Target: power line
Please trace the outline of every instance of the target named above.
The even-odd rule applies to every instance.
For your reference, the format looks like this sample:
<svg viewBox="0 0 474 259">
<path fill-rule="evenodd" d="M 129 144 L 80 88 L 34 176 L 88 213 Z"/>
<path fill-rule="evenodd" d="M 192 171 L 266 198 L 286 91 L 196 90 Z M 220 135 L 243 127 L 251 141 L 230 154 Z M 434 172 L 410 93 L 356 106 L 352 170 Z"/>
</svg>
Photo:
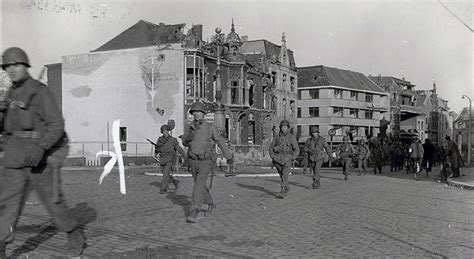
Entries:
<svg viewBox="0 0 474 259">
<path fill-rule="evenodd" d="M 474 30 L 460 18 L 452 11 L 446 6 L 440 1 L 442 0 L 438 0 L 439 3 L 449 12 L 456 18 L 464 25 L 472 32 L 474 32 Z"/>
</svg>

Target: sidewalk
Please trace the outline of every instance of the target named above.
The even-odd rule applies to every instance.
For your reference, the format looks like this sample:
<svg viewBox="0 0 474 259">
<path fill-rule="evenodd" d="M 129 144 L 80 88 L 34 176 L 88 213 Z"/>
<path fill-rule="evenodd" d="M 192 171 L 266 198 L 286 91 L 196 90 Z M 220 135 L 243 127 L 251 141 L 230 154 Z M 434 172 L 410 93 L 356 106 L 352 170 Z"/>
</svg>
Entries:
<svg viewBox="0 0 474 259">
<path fill-rule="evenodd" d="M 464 167 L 460 169 L 461 177 L 455 178 L 451 178 L 450 176 L 447 181 L 448 185 L 460 187 L 464 189 L 474 189 L 474 167 L 470 166 L 471 167 Z"/>
</svg>

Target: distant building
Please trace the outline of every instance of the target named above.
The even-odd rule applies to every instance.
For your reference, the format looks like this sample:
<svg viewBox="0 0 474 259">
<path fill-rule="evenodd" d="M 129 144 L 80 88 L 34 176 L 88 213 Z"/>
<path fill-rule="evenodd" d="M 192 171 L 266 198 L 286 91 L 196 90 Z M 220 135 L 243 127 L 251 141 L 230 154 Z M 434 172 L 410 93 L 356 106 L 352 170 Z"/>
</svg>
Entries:
<svg viewBox="0 0 474 259">
<path fill-rule="evenodd" d="M 424 132 L 427 127 L 427 119 L 422 108 L 416 105 L 418 96 L 415 90 L 415 85 L 411 83 L 404 78 L 400 79 L 392 76 L 369 76 L 369 78 L 389 94 L 390 102 L 390 111 L 392 119 L 390 125 L 391 133 L 390 137 L 408 142 L 414 137 L 420 137 L 425 134 Z"/>
<path fill-rule="evenodd" d="M 100 150 L 112 149 L 112 137 L 109 131 L 113 120 L 121 119 L 120 137 L 124 154 L 130 156 L 150 153 L 151 147 L 146 138 L 155 139 L 159 134 L 159 127 L 172 119 L 175 123 L 174 136 L 182 135 L 184 128 L 193 118 L 188 112 L 193 102 L 200 101 L 206 104 L 208 109 L 206 120 L 213 123 L 216 117 L 218 77 L 221 88 L 221 102 L 224 106 L 224 127 L 222 131 L 239 154 L 252 153 L 253 158 L 264 156 L 273 136 L 272 130 L 285 118 L 296 128 L 296 101 L 297 75 L 292 51 L 288 49 L 283 35 L 281 46 L 263 40 L 247 41 L 247 37 L 239 37 L 232 22 L 230 33 L 224 34 L 220 45 L 212 40 L 208 42 L 202 40 L 202 25 L 194 25 L 184 34 L 185 24 L 155 24 L 142 20 L 96 49 L 88 53 L 64 56 L 61 63 L 48 65 L 48 79 L 62 107 L 66 123 L 66 129 L 72 141 L 70 155 L 93 157 Z"/>
<path fill-rule="evenodd" d="M 453 139 L 458 145 L 464 160 L 467 164 L 468 145 L 469 133 L 469 107 L 465 107 L 456 118 L 455 123 L 459 125 L 458 123 L 462 121 L 461 126 L 455 126 L 454 133 L 454 137 Z M 472 117 L 471 118 L 471 144 L 473 145 L 471 148 L 471 161 L 473 161 L 474 159 L 474 105 L 471 113 Z"/>
<path fill-rule="evenodd" d="M 310 128 L 315 127 L 319 129 L 321 135 L 329 141 L 328 131 L 332 129 L 337 133 L 333 139 L 336 143 L 342 141 L 342 137 L 350 133 L 353 135 L 354 139 L 366 138 L 377 135 L 380 131 L 380 122 L 383 118 L 390 122 L 389 105 L 388 97 L 384 90 L 362 73 L 319 65 L 319 66 L 302 67 L 298 69 L 298 103 L 297 108 L 299 142 L 304 142 L 309 136 Z"/>
<path fill-rule="evenodd" d="M 263 109 L 269 109 L 273 112 L 267 115 L 265 122 L 267 128 L 265 138 L 267 146 L 270 144 L 274 132 L 278 131 L 279 123 L 284 119 L 288 120 L 292 131 L 296 134 L 297 117 L 296 119 L 298 79 L 296 65 L 292 49 L 288 49 L 285 35 L 283 33 L 280 46 L 266 40 L 250 40 L 243 41 L 242 52 L 255 67 L 263 73 L 262 86 L 262 95 L 261 99 Z"/>
</svg>

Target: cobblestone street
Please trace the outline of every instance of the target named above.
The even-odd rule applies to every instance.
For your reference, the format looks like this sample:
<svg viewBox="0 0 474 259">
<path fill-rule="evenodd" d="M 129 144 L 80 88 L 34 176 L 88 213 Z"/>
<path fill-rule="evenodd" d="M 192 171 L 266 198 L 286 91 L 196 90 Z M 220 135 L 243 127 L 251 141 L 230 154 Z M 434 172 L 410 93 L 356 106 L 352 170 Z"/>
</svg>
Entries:
<svg viewBox="0 0 474 259">
<path fill-rule="evenodd" d="M 69 205 L 83 225 L 88 244 L 82 257 L 119 258 L 124 257 L 135 258 L 159 256 L 185 258 L 202 256 L 219 258 L 226 257 L 277 257 L 281 258 L 350 257 L 399 257 L 474 258 L 474 197 L 471 191 L 448 186 L 425 176 L 419 181 L 415 181 L 403 173 L 368 174 L 364 176 L 350 175 L 347 182 L 339 171 L 326 169 L 322 176 L 322 189 L 311 190 L 311 176 L 300 174 L 290 176 L 290 196 L 285 199 L 275 198 L 279 188 L 279 177 L 215 177 L 212 191 L 217 207 L 215 214 L 208 217 L 200 215 L 198 224 L 185 223 L 185 214 L 188 210 L 192 185 L 192 177 L 181 177 L 181 187 L 177 193 L 158 194 L 161 177 L 144 175 L 144 169 L 130 169 L 126 171 L 127 195 L 119 194 L 118 175 L 115 171 L 105 179 L 102 185 L 98 185 L 100 171 L 63 171 L 64 186 Z M 7 255 L 23 258 L 48 257 L 62 257 L 67 235 L 56 231 L 42 205 L 32 196 L 29 200 L 18 225 L 17 239 L 8 249 Z"/>
</svg>

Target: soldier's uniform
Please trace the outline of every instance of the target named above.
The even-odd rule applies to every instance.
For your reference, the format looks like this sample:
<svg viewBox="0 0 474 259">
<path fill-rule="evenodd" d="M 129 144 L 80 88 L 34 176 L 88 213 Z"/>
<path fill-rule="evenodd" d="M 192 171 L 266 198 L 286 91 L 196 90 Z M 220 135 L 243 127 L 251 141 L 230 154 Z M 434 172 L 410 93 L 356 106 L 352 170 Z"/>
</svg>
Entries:
<svg viewBox="0 0 474 259">
<path fill-rule="evenodd" d="M 344 180 L 348 180 L 348 170 L 351 164 L 352 158 L 353 153 L 354 155 L 354 149 L 351 143 L 347 142 L 343 142 L 338 146 L 337 150 L 338 156 L 342 159 L 343 167 Z M 346 138 L 348 137 L 343 137 Z"/>
<path fill-rule="evenodd" d="M 358 174 L 361 175 L 363 171 L 365 175 L 365 173 L 367 168 L 367 162 L 369 155 L 369 150 L 368 146 L 362 138 L 359 142 L 359 143 L 356 150 L 357 154 L 358 162 Z"/>
<path fill-rule="evenodd" d="M 381 138 L 377 137 L 370 140 L 370 144 L 369 146 L 371 158 L 374 168 L 374 174 L 377 174 L 377 172 L 381 175 L 384 161 L 384 151 L 382 147 Z"/>
<path fill-rule="evenodd" d="M 292 161 L 298 157 L 299 153 L 299 147 L 295 136 L 288 131 L 285 135 L 280 130 L 280 133 L 274 137 L 269 149 L 269 153 L 274 165 L 279 173 L 281 180 L 281 195 L 286 196 L 289 190 L 288 179 L 289 172 L 291 167 Z M 283 120 L 280 124 L 280 128 L 283 126 L 287 126 L 289 129 L 289 121 Z"/>
<path fill-rule="evenodd" d="M 177 156 L 178 151 L 184 159 L 186 157 L 185 153 L 178 143 L 177 139 L 169 135 L 165 136 L 163 135 L 158 138 L 155 148 L 155 155 L 160 154 L 160 161 L 161 171 L 163 175 L 162 181 L 161 183 L 160 194 L 165 194 L 171 181 L 174 185 L 177 190 L 179 185 L 179 180 L 172 177 L 171 173 L 172 165 L 176 162 Z M 160 129 L 162 133 L 166 130 L 167 131 L 171 130 L 168 125 L 163 125 Z"/>
<path fill-rule="evenodd" d="M 215 126 L 202 120 L 194 120 L 190 126 L 186 128 L 183 140 L 183 145 L 188 147 L 188 160 L 190 164 L 192 173 L 194 178 L 194 182 L 190 215 L 187 217 L 187 221 L 192 223 L 197 222 L 197 217 L 204 203 L 209 205 L 209 210 L 212 211 L 215 206 L 211 195 L 206 185 L 206 182 L 209 175 L 215 162 L 214 144 L 216 143 L 223 153 L 229 164 L 232 164 L 233 160 L 233 156 L 231 151 L 227 144 L 225 139 Z M 205 113 L 205 108 L 203 104 L 198 101 L 191 106 L 190 111 L 191 114 L 196 111 L 200 111 Z"/>
<path fill-rule="evenodd" d="M 77 227 L 78 223 L 76 219 L 68 213 L 68 208 L 60 187 L 59 170 L 66 155 L 68 142 L 64 130 L 64 123 L 61 112 L 52 94 L 46 86 L 33 79 L 26 72 L 25 77 L 16 81 L 7 93 L 3 121 L 3 132 L 5 140 L 3 164 L 4 168 L 0 171 L 0 258 L 4 254 L 6 244 L 13 241 L 15 228 L 26 198 L 31 190 L 35 189 L 42 202 L 54 220 L 56 226 L 60 231 L 68 232 L 68 253 L 75 256 L 81 254 L 84 239 Z M 20 64 L 29 67 L 27 56 L 20 48 L 11 48 L 6 50 L 3 56 L 2 68 L 8 72 Z"/>
<path fill-rule="evenodd" d="M 393 172 L 397 171 L 398 169 L 398 162 L 400 154 L 399 155 L 400 150 L 397 143 L 396 142 L 392 142 L 390 146 L 390 171 Z"/>
<path fill-rule="evenodd" d="M 421 170 L 421 165 L 422 159 L 424 155 L 424 150 L 422 145 L 419 141 L 418 139 L 415 139 L 413 143 L 410 146 L 410 157 L 415 163 L 414 162 L 415 169 L 415 173 L 414 178 L 417 179 L 419 174 Z"/>
<path fill-rule="evenodd" d="M 316 138 L 312 136 L 305 142 L 304 148 L 305 154 L 308 158 L 309 167 L 310 167 L 313 173 L 313 181 L 312 186 L 314 190 L 320 188 L 320 173 L 323 162 L 327 161 L 332 156 L 331 151 L 324 137 L 319 136 Z M 320 133 L 316 129 L 312 128 L 310 134 L 317 132 Z"/>
</svg>

